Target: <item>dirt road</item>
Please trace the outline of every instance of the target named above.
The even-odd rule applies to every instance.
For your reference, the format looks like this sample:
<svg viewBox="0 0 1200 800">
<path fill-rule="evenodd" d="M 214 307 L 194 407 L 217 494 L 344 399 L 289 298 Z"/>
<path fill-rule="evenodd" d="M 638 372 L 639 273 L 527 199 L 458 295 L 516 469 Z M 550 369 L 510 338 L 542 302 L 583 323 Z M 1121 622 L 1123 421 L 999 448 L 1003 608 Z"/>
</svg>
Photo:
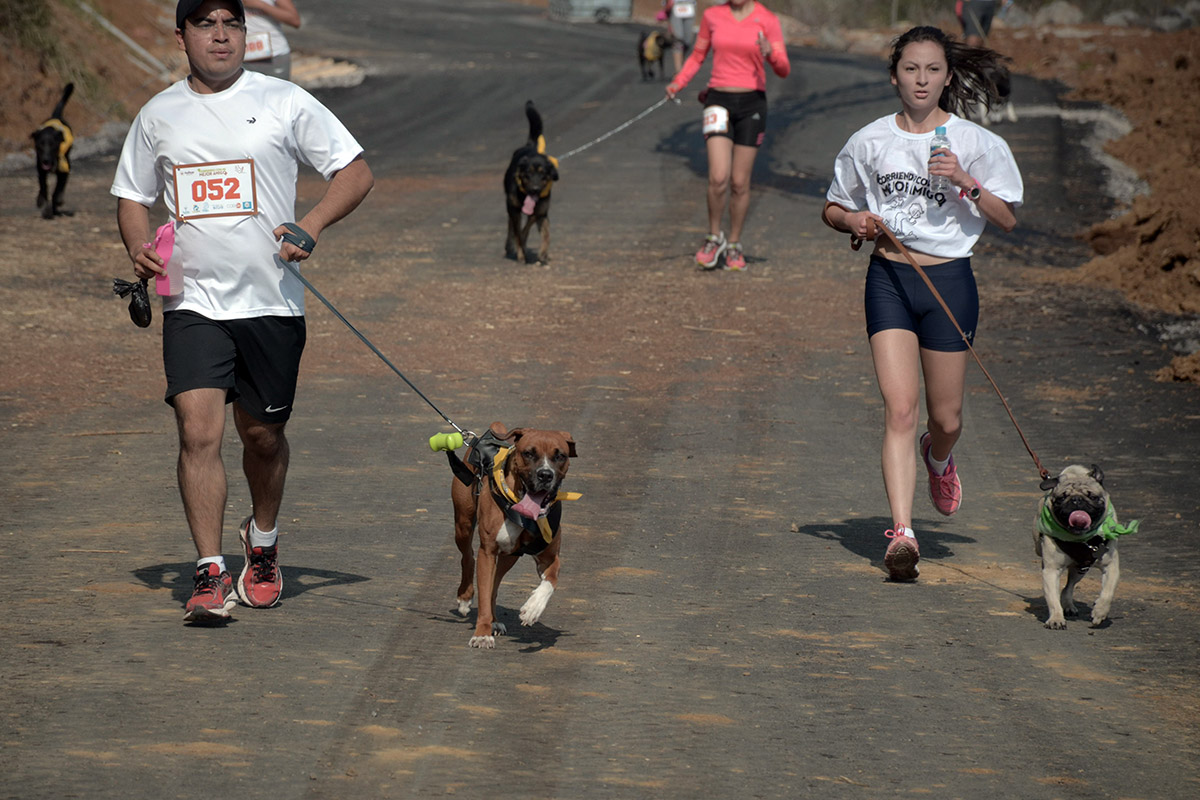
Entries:
<svg viewBox="0 0 1200 800">
<path fill-rule="evenodd" d="M 975 261 L 984 301 L 978 346 L 1046 466 L 1099 462 L 1122 516 L 1144 521 L 1123 547 L 1123 576 L 1110 624 L 1048 632 L 1032 540 L 1038 476 L 990 387 L 972 368 L 959 459 L 965 506 L 948 521 L 918 497 L 923 574 L 916 585 L 887 583 L 882 567 L 887 508 L 877 468 L 881 410 L 863 330 L 860 292 L 865 261 L 817 221 L 834 154 L 850 131 L 890 110 L 893 96 L 877 61 L 794 51 L 792 78 L 771 83 L 771 127 L 755 178 L 746 274 L 695 272 L 689 257 L 702 233 L 703 181 L 697 105 L 666 106 L 619 134 L 564 161 L 554 198 L 550 266 L 519 266 L 503 259 L 502 173 L 510 152 L 525 140 L 524 100 L 542 108 L 551 153 L 566 153 L 635 116 L 662 95 L 637 77 L 635 27 L 557 25 L 530 8 L 477 0 L 445 7 L 411 2 L 307 0 L 296 47 L 361 62 L 370 75 L 359 87 L 320 94 L 361 138 L 379 183 L 364 207 L 325 235 L 305 274 L 454 420 L 477 431 L 493 420 L 569 429 L 580 447 L 566 487 L 584 494 L 565 511 L 563 582 L 539 625 L 521 628 L 514 613 L 536 582 L 531 564 L 517 565 L 499 596 L 509 633 L 492 652 L 468 649 L 472 618 L 455 615 L 448 466 L 425 442 L 446 425 L 313 300 L 280 544 L 286 584 L 283 605 L 267 612 L 241 608 L 222 629 L 182 625 L 193 559 L 174 485 L 174 426 L 162 398 L 158 326 L 135 330 L 108 285 L 129 270 L 116 237 L 110 158 L 79 163 L 70 188 L 77 215 L 49 224 L 34 216 L 30 175 L 0 177 L 0 327 L 6 340 L 0 413 L 0 553 L 0 797 L 272 797 L 875 797 L 1170 798 L 1194 796 L 1200 780 L 1198 594 L 1199 447 L 1195 387 L 1156 383 L 1156 324 L 1105 293 L 1052 279 L 1086 258 L 1072 233 L 1104 210 L 1101 175 L 1070 147 L 1081 131 L 1051 116 L 1001 128 L 1022 165 L 1029 199 L 1015 235 L 989 234 Z M 233 528 L 249 507 L 231 434 L 227 558 L 240 569 Z M 14 247 L 13 226 L 46 231 L 37 247 Z M 1053 103 L 1050 88 L 1029 82 L 1021 96 Z M 305 177 L 300 205 L 314 202 L 320 179 Z M 1099 583 L 1089 575 L 1079 594 L 1088 605 Z"/>
</svg>

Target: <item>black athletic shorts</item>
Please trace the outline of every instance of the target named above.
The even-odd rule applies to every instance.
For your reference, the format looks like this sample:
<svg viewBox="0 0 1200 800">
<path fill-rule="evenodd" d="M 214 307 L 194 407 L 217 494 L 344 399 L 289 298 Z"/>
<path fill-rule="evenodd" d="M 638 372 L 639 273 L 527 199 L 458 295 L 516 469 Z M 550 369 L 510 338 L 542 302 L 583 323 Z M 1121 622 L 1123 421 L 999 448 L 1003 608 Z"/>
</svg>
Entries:
<svg viewBox="0 0 1200 800">
<path fill-rule="evenodd" d="M 867 273 L 864 297 L 868 338 L 881 330 L 896 329 L 910 330 L 917 335 L 920 347 L 943 352 L 966 351 L 967 345 L 915 269 L 908 262 L 894 262 L 872 254 Z M 979 313 L 979 301 L 977 288 L 969 258 L 961 258 L 923 268 L 973 345 Z"/>
<path fill-rule="evenodd" d="M 707 88 L 701 95 L 701 101 L 705 107 L 705 116 L 707 120 L 709 107 L 715 106 L 723 108 L 728 112 L 728 120 L 719 131 L 705 132 L 706 141 L 710 136 L 721 136 L 732 139 L 734 144 L 755 147 L 761 147 L 765 134 L 768 106 L 765 92 L 760 91 L 744 92 L 725 92 Z"/>
<path fill-rule="evenodd" d="M 269 316 L 230 320 L 212 320 L 195 312 L 184 310 L 163 313 L 163 359 L 167 382 L 166 402 L 173 405 L 174 397 L 182 392 L 203 388 L 226 389 L 226 403 L 236 400 L 243 409 L 257 420 L 274 424 L 286 422 L 290 417 L 294 400 L 300 362 L 306 339 L 305 318 L 298 316 Z"/>
</svg>

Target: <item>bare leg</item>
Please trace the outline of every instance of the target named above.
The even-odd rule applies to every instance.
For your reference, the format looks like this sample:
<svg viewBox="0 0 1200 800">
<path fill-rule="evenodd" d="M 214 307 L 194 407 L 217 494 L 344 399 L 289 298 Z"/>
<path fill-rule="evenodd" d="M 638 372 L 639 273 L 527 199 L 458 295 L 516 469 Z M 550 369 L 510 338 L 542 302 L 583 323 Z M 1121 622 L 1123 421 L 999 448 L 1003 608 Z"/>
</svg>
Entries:
<svg viewBox="0 0 1200 800">
<path fill-rule="evenodd" d="M 225 419 L 225 390 L 206 388 L 184 392 L 173 398 L 180 443 L 177 471 L 178 482 L 188 524 L 199 558 L 221 556 L 223 515 L 227 493 L 227 485 L 221 450 Z"/>
<path fill-rule="evenodd" d="M 275 424 L 261 422 L 244 411 L 239 404 L 234 403 L 234 420 L 243 444 L 243 468 L 250 490 L 256 527 L 261 531 L 270 531 L 276 527 L 276 520 L 282 499 L 290 455 L 290 448 L 284 432 L 285 423 Z"/>
<path fill-rule="evenodd" d="M 730 231 L 729 242 L 741 242 L 741 234 L 750 203 L 750 186 L 752 170 L 758 150 L 754 147 L 739 145 L 733 145 L 730 184 Z"/>
<path fill-rule="evenodd" d="M 721 221 L 723 216 L 727 193 L 729 189 L 734 147 L 731 139 L 721 136 L 710 136 L 706 143 L 709 172 L 707 190 L 707 198 L 709 233 L 715 236 L 721 231 Z"/>
<path fill-rule="evenodd" d="M 916 469 L 913 448 L 918 418 L 919 386 L 919 349 L 916 334 L 899 328 L 877 332 L 870 340 L 876 375 L 884 403 L 885 427 L 882 451 L 882 470 L 893 523 L 911 528 L 913 500 L 916 483 Z"/>
<path fill-rule="evenodd" d="M 930 456 L 940 462 L 947 458 L 961 435 L 963 399 L 968 352 L 943 352 L 921 349 L 920 355 L 924 373 L 929 432 L 931 436 Z"/>
</svg>

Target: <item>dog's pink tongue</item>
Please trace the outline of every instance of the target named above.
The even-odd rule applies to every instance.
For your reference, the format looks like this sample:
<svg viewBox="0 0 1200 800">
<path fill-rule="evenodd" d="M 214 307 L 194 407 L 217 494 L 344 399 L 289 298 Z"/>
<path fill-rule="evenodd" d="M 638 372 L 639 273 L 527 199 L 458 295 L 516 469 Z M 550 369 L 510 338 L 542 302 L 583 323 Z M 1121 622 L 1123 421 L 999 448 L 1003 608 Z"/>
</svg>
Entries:
<svg viewBox="0 0 1200 800">
<path fill-rule="evenodd" d="M 513 505 L 513 509 L 522 515 L 532 519 L 537 519 L 541 514 L 544 500 L 546 496 L 546 492 L 531 492 L 526 494 L 522 500 Z"/>
<path fill-rule="evenodd" d="M 536 197 L 531 194 L 526 196 L 522 208 L 522 213 L 528 216 L 533 214 L 536 201 Z"/>
<path fill-rule="evenodd" d="M 1087 529 L 1091 527 L 1091 517 L 1087 512 L 1080 510 L 1072 511 L 1068 518 L 1069 526 L 1074 529 L 1081 530 Z"/>
</svg>

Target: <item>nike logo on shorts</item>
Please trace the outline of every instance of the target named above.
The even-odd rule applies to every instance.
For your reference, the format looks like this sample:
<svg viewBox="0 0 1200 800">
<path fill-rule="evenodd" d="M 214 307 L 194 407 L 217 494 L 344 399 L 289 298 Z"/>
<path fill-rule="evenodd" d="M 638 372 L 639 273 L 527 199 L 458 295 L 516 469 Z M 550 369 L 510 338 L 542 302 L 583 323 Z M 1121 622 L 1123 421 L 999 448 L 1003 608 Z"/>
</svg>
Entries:
<svg viewBox="0 0 1200 800">
<path fill-rule="evenodd" d="M 264 410 L 265 413 L 276 413 L 280 411 L 284 410 L 288 408 L 288 406 L 278 407 L 278 408 L 268 405 Z"/>
</svg>

